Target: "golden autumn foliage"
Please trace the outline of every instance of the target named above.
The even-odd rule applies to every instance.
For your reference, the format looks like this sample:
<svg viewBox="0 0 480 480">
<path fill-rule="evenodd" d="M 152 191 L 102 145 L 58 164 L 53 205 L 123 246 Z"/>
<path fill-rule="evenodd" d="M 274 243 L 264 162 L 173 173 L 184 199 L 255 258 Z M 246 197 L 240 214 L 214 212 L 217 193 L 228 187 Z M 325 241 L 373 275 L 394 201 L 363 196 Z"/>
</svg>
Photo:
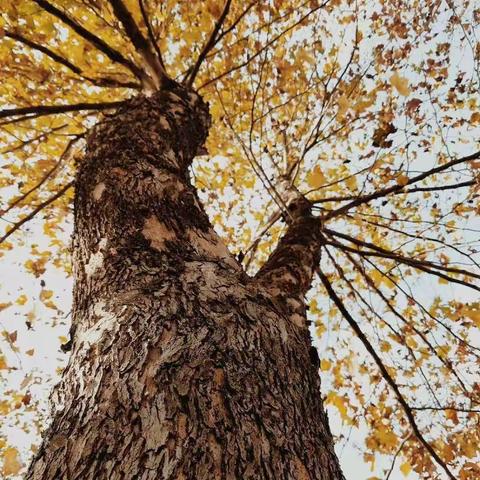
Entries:
<svg viewBox="0 0 480 480">
<path fill-rule="evenodd" d="M 0 174 L 1 204 L 0 258 L 8 264 L 20 263 L 25 285 L 33 278 L 36 285 L 10 294 L 8 272 L 2 274 L 0 361 L 0 467 L 5 478 L 22 472 L 30 445 L 15 445 L 11 426 L 26 431 L 33 444 L 44 422 L 43 401 L 37 387 L 42 381 L 36 363 L 35 327 L 49 330 L 54 350 L 68 341 L 60 328 L 69 310 L 58 301 L 58 292 L 43 283 L 49 271 L 70 278 L 69 235 L 72 220 L 73 172 L 81 160 L 88 129 L 128 98 L 156 89 L 155 68 L 164 69 L 170 78 L 192 84 L 209 103 L 213 120 L 206 153 L 195 160 L 191 174 L 215 227 L 253 273 L 271 252 L 286 226 L 283 220 L 291 192 L 301 191 L 324 219 L 325 244 L 319 269 L 324 277 L 312 287 L 310 314 L 318 345 L 325 402 L 340 427 L 334 432 L 339 450 L 352 448 L 349 431 L 356 430 L 362 439 L 357 443 L 375 478 L 387 478 L 395 466 L 405 477 L 479 479 L 480 413 L 479 193 L 480 177 L 480 7 L 472 0 L 187 0 L 0 0 Z M 121 3 L 150 46 L 157 64 L 132 39 L 113 5 Z"/>
</svg>

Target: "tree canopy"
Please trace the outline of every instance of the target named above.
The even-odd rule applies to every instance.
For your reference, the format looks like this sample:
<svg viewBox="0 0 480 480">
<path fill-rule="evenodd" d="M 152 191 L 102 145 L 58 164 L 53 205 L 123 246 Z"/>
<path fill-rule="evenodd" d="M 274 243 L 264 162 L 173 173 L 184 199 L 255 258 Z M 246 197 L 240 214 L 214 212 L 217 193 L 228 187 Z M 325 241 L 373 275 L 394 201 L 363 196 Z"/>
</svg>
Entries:
<svg viewBox="0 0 480 480">
<path fill-rule="evenodd" d="M 28 431 L 32 443 L 45 420 L 44 400 L 35 394 L 35 386 L 45 380 L 36 375 L 37 364 L 22 368 L 22 360 L 35 358 L 35 329 L 47 326 L 54 340 L 69 309 L 54 300 L 58 293 L 46 286 L 42 276 L 53 269 L 70 276 L 69 244 L 75 165 L 80 162 L 89 128 L 131 97 L 161 88 L 166 76 L 195 88 L 209 103 L 213 123 L 205 151 L 200 152 L 190 173 L 216 229 L 251 274 L 262 265 L 287 227 L 290 202 L 301 194 L 313 202 L 315 214 L 322 217 L 326 242 L 310 298 L 310 316 L 319 349 L 324 400 L 346 428 L 336 433 L 338 447 L 352 448 L 348 433 L 357 429 L 363 440 L 359 447 L 375 475 L 388 478 L 396 462 L 406 477 L 414 470 L 421 478 L 478 479 L 480 384 L 478 379 L 480 352 L 479 252 L 480 118 L 480 7 L 472 0 L 244 0 L 0 0 L 0 84 L 1 212 L 0 255 L 42 283 L 38 291 L 30 289 L 0 297 L 3 337 L 0 344 L 1 417 L 0 446 L 4 476 L 19 474 L 24 460 L 7 432 L 9 424 Z M 379 472 L 374 461 L 388 455 L 392 467 Z M 39 301 L 52 313 L 39 319 L 35 308 Z M 44 231 L 35 238 L 27 231 L 34 223 Z M 1 283 L 9 283 L 6 271 Z"/>
</svg>

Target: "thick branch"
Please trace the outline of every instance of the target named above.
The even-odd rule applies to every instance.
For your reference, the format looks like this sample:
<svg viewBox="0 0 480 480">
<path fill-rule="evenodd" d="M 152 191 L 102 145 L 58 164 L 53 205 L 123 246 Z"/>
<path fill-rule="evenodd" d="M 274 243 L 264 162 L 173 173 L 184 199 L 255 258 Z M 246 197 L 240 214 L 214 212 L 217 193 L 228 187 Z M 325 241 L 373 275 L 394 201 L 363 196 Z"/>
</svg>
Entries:
<svg viewBox="0 0 480 480">
<path fill-rule="evenodd" d="M 109 59 L 124 66 L 132 72 L 143 84 L 147 80 L 145 72 L 140 69 L 132 62 L 126 58 L 119 52 L 109 45 L 103 40 L 87 30 L 82 26 L 73 20 L 63 12 L 45 0 L 32 0 L 44 10 L 56 17 L 71 28 L 79 35 L 96 47 L 100 51 L 106 55 Z"/>
<path fill-rule="evenodd" d="M 167 76 L 160 59 L 153 50 L 153 45 L 144 37 L 132 16 L 124 4 L 122 0 L 109 0 L 115 15 L 123 26 L 125 31 L 131 42 L 144 61 L 156 88 L 159 89 Z"/>
<path fill-rule="evenodd" d="M 287 231 L 267 261 L 258 272 L 255 278 L 272 289 L 277 289 L 286 296 L 304 296 L 311 285 L 312 278 L 319 264 L 321 248 L 325 241 L 321 231 L 321 225 L 319 217 L 313 217 L 310 213 L 311 204 L 305 199 L 301 199 L 289 207 L 289 212 L 292 219 Z"/>
<path fill-rule="evenodd" d="M 425 448 L 446 473 L 451 480 L 455 480 L 455 477 L 450 470 L 447 465 L 439 456 L 432 446 L 426 440 L 420 431 L 413 414 L 412 410 L 403 396 L 398 386 L 391 376 L 374 348 L 363 332 L 358 324 L 350 314 L 340 298 L 337 295 L 327 277 L 320 271 L 319 276 L 329 296 L 347 321 L 374 360 L 382 375 L 385 380 L 394 392 L 396 397 L 402 408 L 416 437 Z"/>
</svg>

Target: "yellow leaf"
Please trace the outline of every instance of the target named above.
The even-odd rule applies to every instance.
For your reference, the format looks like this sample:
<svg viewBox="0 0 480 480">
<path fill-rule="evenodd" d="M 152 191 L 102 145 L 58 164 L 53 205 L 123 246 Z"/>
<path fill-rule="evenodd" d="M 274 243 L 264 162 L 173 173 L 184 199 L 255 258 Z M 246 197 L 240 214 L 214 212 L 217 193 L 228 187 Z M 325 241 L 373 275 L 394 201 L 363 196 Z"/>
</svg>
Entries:
<svg viewBox="0 0 480 480">
<path fill-rule="evenodd" d="M 27 260 L 24 265 L 27 270 L 28 271 L 34 274 L 37 278 L 44 273 L 45 273 L 46 269 L 45 265 L 48 259 L 48 258 L 43 257 L 45 258 L 39 258 L 39 259 L 35 261 L 31 259 Z"/>
<path fill-rule="evenodd" d="M 25 294 L 23 294 L 17 298 L 16 303 L 19 305 L 24 305 L 27 301 L 28 298 L 27 297 Z"/>
<path fill-rule="evenodd" d="M 478 450 L 477 445 L 475 445 L 471 442 L 468 442 L 468 441 L 461 444 L 460 447 L 462 453 L 469 458 L 471 458 L 475 457 Z"/>
<path fill-rule="evenodd" d="M 337 115 L 339 118 L 343 117 L 349 108 L 351 102 L 346 95 L 343 95 L 339 97 L 337 104 L 338 104 L 338 108 Z"/>
<path fill-rule="evenodd" d="M 340 396 L 335 392 L 329 392 L 326 398 L 325 403 L 334 405 L 338 410 L 343 421 L 351 422 L 351 420 L 347 413 L 347 409 L 346 404 L 348 404 L 348 400 L 344 396 Z"/>
<path fill-rule="evenodd" d="M 406 343 L 410 348 L 414 349 L 418 347 L 418 344 L 414 338 L 415 337 L 409 336 L 407 336 L 406 339 Z"/>
<path fill-rule="evenodd" d="M 451 409 L 447 409 L 445 412 L 445 414 L 446 418 L 450 420 L 456 425 L 460 422 L 459 421 L 458 416 L 456 411 Z"/>
<path fill-rule="evenodd" d="M 397 184 L 403 186 L 407 185 L 409 181 L 409 177 L 408 176 L 404 174 L 400 174 L 396 179 Z"/>
<path fill-rule="evenodd" d="M 11 410 L 10 404 L 8 401 L 4 400 L 3 400 L 1 401 L 0 402 L 0 414 L 3 415 L 7 415 Z"/>
<path fill-rule="evenodd" d="M 214 17 L 218 17 L 220 16 L 222 12 L 222 8 L 221 4 L 217 1 L 212 1 L 208 3 L 207 7 L 207 11 Z"/>
<path fill-rule="evenodd" d="M 391 289 L 395 288 L 395 285 L 393 281 L 385 275 L 383 275 L 380 271 L 376 270 L 375 270 L 369 274 L 373 282 L 376 287 L 381 287 L 382 284 Z"/>
<path fill-rule="evenodd" d="M 380 345 L 380 350 L 383 352 L 387 352 L 391 350 L 391 344 L 385 341 L 382 341 Z"/>
<path fill-rule="evenodd" d="M 396 435 L 386 426 L 381 425 L 375 433 L 375 436 L 382 446 L 388 447 L 396 447 L 398 443 L 398 439 Z"/>
<path fill-rule="evenodd" d="M 320 367 L 322 371 L 326 371 L 330 369 L 332 364 L 332 362 L 326 359 L 322 359 L 320 363 Z"/>
<path fill-rule="evenodd" d="M 317 337 L 322 337 L 322 336 L 327 330 L 325 324 L 320 321 L 317 320 L 315 323 L 316 331 L 315 329 Z"/>
<path fill-rule="evenodd" d="M 407 96 L 410 94 L 410 90 L 408 81 L 406 78 L 399 76 L 397 72 L 395 72 L 390 78 L 390 82 L 393 87 L 397 90 L 399 94 L 403 96 Z"/>
<path fill-rule="evenodd" d="M 35 168 L 41 170 L 39 171 L 43 171 L 50 170 L 57 162 L 55 158 L 51 159 L 44 159 L 38 160 L 35 164 Z"/>
<path fill-rule="evenodd" d="M 472 320 L 477 327 L 480 328 L 480 310 L 470 309 L 464 311 L 464 315 Z"/>
<path fill-rule="evenodd" d="M 405 462 L 400 466 L 400 470 L 403 474 L 404 476 L 408 476 L 412 469 L 412 468 L 409 462 Z"/>
<path fill-rule="evenodd" d="M 314 189 L 319 188 L 324 184 L 326 183 L 326 179 L 324 175 L 319 166 L 315 166 L 313 170 L 312 171 L 308 173 L 306 178 L 309 185 Z"/>
<path fill-rule="evenodd" d="M 357 188 L 357 180 L 355 176 L 350 176 L 345 180 L 345 184 L 350 191 L 356 190 Z"/>
<path fill-rule="evenodd" d="M 32 348 L 33 349 L 26 350 L 25 353 L 26 354 L 30 356 L 33 356 L 34 354 L 34 349 Z"/>
<path fill-rule="evenodd" d="M 53 294 L 53 292 L 52 290 L 48 290 L 42 289 L 40 293 L 40 300 L 43 301 L 47 300 L 51 298 Z"/>
<path fill-rule="evenodd" d="M 2 472 L 4 476 L 13 475 L 18 474 L 22 467 L 22 465 L 19 460 L 19 454 L 17 449 L 13 447 L 9 447 L 4 450 L 3 455 L 3 467 Z"/>
<path fill-rule="evenodd" d="M 11 306 L 13 304 L 10 302 L 6 303 L 0 303 L 0 311 L 1 311 Z"/>
<path fill-rule="evenodd" d="M 470 118 L 470 122 L 476 124 L 480 124 L 480 112 L 473 112 Z"/>
<path fill-rule="evenodd" d="M 4 356 L 2 355 L 0 355 L 0 370 L 4 369 L 8 369 L 8 365 L 7 364 Z"/>
<path fill-rule="evenodd" d="M 61 343 L 64 344 L 68 343 L 68 341 L 67 337 L 63 336 L 60 336 L 58 337 Z"/>
</svg>

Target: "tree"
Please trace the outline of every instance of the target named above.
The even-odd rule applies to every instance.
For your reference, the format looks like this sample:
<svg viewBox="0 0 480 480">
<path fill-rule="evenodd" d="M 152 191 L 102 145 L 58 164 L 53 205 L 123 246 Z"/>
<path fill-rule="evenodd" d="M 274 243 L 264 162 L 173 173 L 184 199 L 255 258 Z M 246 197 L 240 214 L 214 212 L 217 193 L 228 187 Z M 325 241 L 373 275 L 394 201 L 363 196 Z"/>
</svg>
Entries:
<svg viewBox="0 0 480 480">
<path fill-rule="evenodd" d="M 342 479 L 323 404 L 335 407 L 346 426 L 367 428 L 363 458 L 373 464 L 379 454 L 393 457 L 388 478 L 399 456 L 405 476 L 412 470 L 424 478 L 478 479 L 479 416 L 478 350 L 473 331 L 480 323 L 479 303 L 472 294 L 480 290 L 475 217 L 478 207 L 480 53 L 477 38 L 480 12 L 472 2 L 345 1 L 339 0 L 207 1 L 87 0 L 6 2 L 2 3 L 0 54 L 3 74 L 0 141 L 6 161 L 0 178 L 7 197 L 2 216 L 16 215 L 0 240 L 6 255 L 22 246 L 24 227 L 41 214 L 50 248 L 42 251 L 34 245 L 24 267 L 39 278 L 50 263 L 69 272 L 68 247 L 61 230 L 74 214 L 72 261 L 75 285 L 70 337 L 62 347 L 72 355 L 54 394 L 55 411 L 25 478 L 255 478 Z M 27 389 L 35 380 L 27 377 L 20 387 L 6 392 L 0 406 L 3 415 L 35 404 Z M 17 449 L 2 441 L 3 475 L 16 475 L 21 467 Z M 317 355 L 309 331 L 335 340 Z M 42 285 L 39 299 L 54 311 L 53 292 Z M 17 329 L 3 334 L 12 351 L 19 353 Z M 0 371 L 7 377 L 13 371 L 6 353 L 0 357 Z M 15 301 L 19 308 L 29 300 L 24 293 Z M 319 368 L 327 383 L 320 395 Z"/>
</svg>

